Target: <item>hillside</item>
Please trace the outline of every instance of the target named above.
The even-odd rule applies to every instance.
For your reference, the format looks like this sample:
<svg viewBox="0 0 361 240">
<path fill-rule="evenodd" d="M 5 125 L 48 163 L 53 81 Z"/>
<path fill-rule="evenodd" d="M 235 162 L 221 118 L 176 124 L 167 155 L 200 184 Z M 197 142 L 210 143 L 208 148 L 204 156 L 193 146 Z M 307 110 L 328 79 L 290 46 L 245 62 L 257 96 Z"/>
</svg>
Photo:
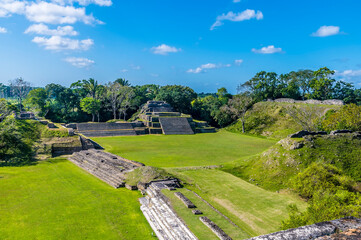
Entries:
<svg viewBox="0 0 361 240">
<path fill-rule="evenodd" d="M 311 125 L 316 125 L 319 118 L 324 116 L 329 110 L 335 109 L 335 110 L 340 108 L 340 106 L 332 105 L 304 104 L 306 103 L 291 103 L 269 102 L 258 102 L 246 113 L 245 120 L 245 129 L 247 134 L 258 135 L 272 138 L 281 139 L 295 132 L 302 130 L 303 128 L 299 121 L 294 120 L 302 114 L 302 118 L 306 120 L 306 124 Z M 233 132 L 242 132 L 242 126 L 241 121 L 237 121 L 237 122 L 227 127 L 226 130 Z M 291 117 L 291 115 L 295 116 Z"/>
<path fill-rule="evenodd" d="M 361 181 L 361 163 L 358 161 L 361 154 L 361 135 L 358 133 L 351 134 L 346 134 L 315 136 L 307 136 L 303 138 L 286 138 L 281 140 L 276 144 L 264 152 L 247 160 L 240 161 L 232 166 L 225 167 L 224 170 L 230 173 L 254 184 L 259 185 L 265 189 L 276 190 L 292 187 L 292 179 L 299 173 L 315 162 L 320 163 L 331 164 L 343 171 L 343 173 L 356 181 Z"/>
</svg>

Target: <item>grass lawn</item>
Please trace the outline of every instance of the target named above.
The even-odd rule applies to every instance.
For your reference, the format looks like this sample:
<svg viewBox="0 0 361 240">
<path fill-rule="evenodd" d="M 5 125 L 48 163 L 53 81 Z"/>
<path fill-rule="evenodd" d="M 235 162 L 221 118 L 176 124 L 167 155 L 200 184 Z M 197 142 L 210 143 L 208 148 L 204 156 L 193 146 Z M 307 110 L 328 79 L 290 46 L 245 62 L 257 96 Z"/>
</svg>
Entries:
<svg viewBox="0 0 361 240">
<path fill-rule="evenodd" d="M 250 235 L 255 236 L 274 232 L 280 230 L 281 221 L 288 217 L 287 206 L 292 203 L 296 204 L 303 211 L 307 204 L 295 196 L 285 193 L 276 193 L 265 190 L 249 183 L 228 173 L 218 170 L 192 170 L 168 169 L 180 178 L 190 183 L 195 184 L 191 188 L 214 206 Z"/>
<path fill-rule="evenodd" d="M 141 212 L 137 200 L 141 196 L 137 190 L 133 192 L 126 189 L 114 189 L 66 160 L 62 159 L 53 159 L 33 166 L 21 167 L 0 167 L 0 239 L 57 239 L 131 239 L 153 239 L 151 229 Z"/>
<path fill-rule="evenodd" d="M 199 240 L 218 240 L 219 238 L 205 225 L 199 220 L 199 216 L 206 216 L 215 223 L 233 239 L 243 239 L 251 237 L 245 232 L 231 224 L 223 217 L 220 215 L 200 199 L 193 194 L 193 192 L 188 191 L 185 189 L 177 189 L 177 191 L 181 192 L 196 205 L 197 209 L 202 211 L 203 215 L 194 215 L 191 209 L 188 209 L 183 203 L 183 202 L 174 195 L 174 191 L 164 190 L 163 189 L 163 193 L 170 199 L 172 206 L 179 216 L 185 221 L 187 225 L 193 233 L 197 236 Z"/>
<path fill-rule="evenodd" d="M 225 131 L 221 131 L 216 133 L 199 134 L 191 135 L 152 135 L 93 138 L 94 140 L 110 152 L 129 159 L 141 162 L 147 165 L 157 167 L 180 167 L 199 166 L 218 165 L 237 160 L 241 158 L 253 155 L 263 151 L 274 144 L 276 141 L 233 133 Z"/>
</svg>

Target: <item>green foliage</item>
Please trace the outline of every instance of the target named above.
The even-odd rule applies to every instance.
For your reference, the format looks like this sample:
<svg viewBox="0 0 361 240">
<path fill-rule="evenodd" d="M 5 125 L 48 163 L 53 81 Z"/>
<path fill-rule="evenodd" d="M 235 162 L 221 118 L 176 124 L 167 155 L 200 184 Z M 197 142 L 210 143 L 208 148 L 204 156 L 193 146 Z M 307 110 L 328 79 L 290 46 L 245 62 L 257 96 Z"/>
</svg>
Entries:
<svg viewBox="0 0 361 240">
<path fill-rule="evenodd" d="M 34 124 L 29 121 L 20 120 L 16 120 L 13 116 L 10 116 L 0 123 L 0 165 L 11 166 L 15 166 L 27 164 L 33 161 L 33 154 L 32 146 L 35 140 L 36 140 L 41 136 Z"/>
<path fill-rule="evenodd" d="M 168 85 L 160 88 L 158 94 L 156 95 L 156 99 L 159 100 L 165 101 L 168 103 L 176 110 L 183 113 L 190 113 L 191 111 L 191 102 L 195 99 L 197 98 L 197 94 L 194 91 L 194 90 L 188 87 L 177 85 Z"/>
<path fill-rule="evenodd" d="M 219 88 L 216 95 L 208 95 L 204 97 L 199 97 L 191 102 L 192 108 L 192 116 L 197 119 L 201 119 L 208 122 L 210 125 L 225 127 L 233 121 L 230 115 L 221 110 L 221 107 L 227 103 L 232 96 L 233 95 L 229 94 L 225 88 Z"/>
<path fill-rule="evenodd" d="M 310 97 L 310 98 L 324 100 L 332 98 L 333 89 L 333 85 L 336 80 L 331 78 L 331 76 L 336 72 L 331 70 L 326 67 L 324 67 L 314 72 L 314 77 L 310 82 L 310 88 L 312 89 L 312 93 Z"/>
<path fill-rule="evenodd" d="M 95 119 L 95 114 L 97 114 L 99 112 L 101 105 L 100 101 L 96 99 L 89 97 L 85 97 L 87 98 L 83 98 L 80 103 L 80 106 L 84 112 L 89 113 L 87 114 L 92 114 L 92 120 L 94 123 Z"/>
<path fill-rule="evenodd" d="M 340 129 L 346 129 L 354 131 L 361 131 L 361 106 L 358 106 L 354 104 L 350 104 L 343 106 L 340 110 L 336 111 L 330 111 L 322 122 L 321 124 L 322 128 L 326 131 L 330 131 Z"/>
<path fill-rule="evenodd" d="M 293 182 L 294 189 L 303 197 L 309 199 L 313 198 L 315 193 L 327 190 L 327 191 L 334 192 L 341 190 L 352 191 L 357 183 L 350 178 L 343 175 L 343 172 L 336 167 L 332 165 L 328 164 L 314 162 L 308 167 L 303 171 L 298 174 Z"/>
<path fill-rule="evenodd" d="M 31 107 L 38 112 L 40 116 L 45 116 L 49 107 L 48 99 L 48 95 L 45 89 L 41 88 L 37 88 L 30 91 L 26 98 L 25 103 Z"/>
</svg>

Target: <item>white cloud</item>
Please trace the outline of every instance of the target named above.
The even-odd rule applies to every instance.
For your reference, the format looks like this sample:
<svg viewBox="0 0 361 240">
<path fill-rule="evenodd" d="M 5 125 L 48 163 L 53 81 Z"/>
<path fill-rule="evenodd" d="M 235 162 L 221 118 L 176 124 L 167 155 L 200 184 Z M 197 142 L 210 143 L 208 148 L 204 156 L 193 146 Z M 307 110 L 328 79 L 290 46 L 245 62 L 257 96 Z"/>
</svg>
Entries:
<svg viewBox="0 0 361 240">
<path fill-rule="evenodd" d="M 231 64 L 222 64 L 206 63 L 208 64 L 204 64 L 199 67 L 195 68 L 196 69 L 191 69 L 187 70 L 187 73 L 196 73 L 194 74 L 202 73 L 206 72 L 207 69 L 213 69 L 227 67 L 231 67 Z"/>
<path fill-rule="evenodd" d="M 346 70 L 339 72 L 340 71 L 335 71 L 335 75 L 338 76 L 344 77 L 347 78 L 357 77 L 361 76 L 361 70 Z"/>
<path fill-rule="evenodd" d="M 3 27 L 0 27 L 0 33 L 7 33 L 7 29 Z"/>
<path fill-rule="evenodd" d="M 9 0 L 0 0 L 0 17 L 9 17 L 13 14 L 21 14 L 24 12 L 25 8 L 26 2 L 21 1 Z"/>
<path fill-rule="evenodd" d="M 112 5 L 112 1 L 110 0 L 52 0 L 52 2 L 53 2 L 64 5 L 67 4 L 72 4 L 76 2 L 77 3 L 80 5 L 85 6 L 92 4 L 98 5 L 101 6 L 110 6 Z"/>
<path fill-rule="evenodd" d="M 223 14 L 217 17 L 216 22 L 211 26 L 210 30 L 214 30 L 215 28 L 223 25 L 224 24 L 223 22 L 228 20 L 229 21 L 238 22 L 247 20 L 254 19 L 260 20 L 263 19 L 263 14 L 261 11 L 257 11 L 257 12 L 254 10 L 248 9 L 242 12 L 236 13 L 235 13 L 231 11 L 226 14 Z"/>
<path fill-rule="evenodd" d="M 128 72 L 128 69 L 122 69 L 121 72 L 123 73 Z"/>
<path fill-rule="evenodd" d="M 154 54 L 164 55 L 168 55 L 168 53 L 175 53 L 181 51 L 180 47 L 178 50 L 176 47 L 169 46 L 165 44 L 162 44 L 156 47 L 152 47 L 151 50 Z"/>
<path fill-rule="evenodd" d="M 233 3 L 237 3 L 241 2 L 241 0 L 233 0 Z"/>
<path fill-rule="evenodd" d="M 142 68 L 140 66 L 136 66 L 132 65 L 132 69 L 135 70 L 140 70 Z"/>
<path fill-rule="evenodd" d="M 237 65 L 241 65 L 242 64 L 244 60 L 242 59 L 238 59 L 233 62 Z"/>
<path fill-rule="evenodd" d="M 272 54 L 282 52 L 282 48 L 277 48 L 273 45 L 269 45 L 271 46 L 264 47 L 260 49 L 256 49 L 254 48 L 253 47 L 252 52 L 256 53 L 265 54 Z"/>
<path fill-rule="evenodd" d="M 81 68 L 88 67 L 94 64 L 95 62 L 92 60 L 85 58 L 69 57 L 65 59 L 65 61 L 76 67 Z"/>
<path fill-rule="evenodd" d="M 74 31 L 74 28 L 71 26 L 59 26 L 55 29 L 49 29 L 45 24 L 39 23 L 41 24 L 34 24 L 29 27 L 28 28 L 24 33 L 33 33 L 41 35 L 58 36 L 74 36 L 78 35 L 78 32 Z"/>
<path fill-rule="evenodd" d="M 329 36 L 336 35 L 340 34 L 340 27 L 338 26 L 322 26 L 314 33 L 312 33 L 312 36 L 319 37 L 325 37 Z"/>
<path fill-rule="evenodd" d="M 33 22 L 55 24 L 73 24 L 77 22 L 82 22 L 86 24 L 91 24 L 95 22 L 100 23 L 102 22 L 96 20 L 92 15 L 86 15 L 85 8 L 77 8 L 73 6 L 63 6 L 51 3 L 41 1 L 39 2 L 32 2 L 30 5 L 26 6 L 25 14 L 27 19 Z"/>
<path fill-rule="evenodd" d="M 32 41 L 43 47 L 47 50 L 53 50 L 57 51 L 62 50 L 88 50 L 94 43 L 92 39 L 79 40 L 75 39 L 66 38 L 59 36 L 53 36 L 49 38 L 43 37 L 34 37 Z"/>
</svg>

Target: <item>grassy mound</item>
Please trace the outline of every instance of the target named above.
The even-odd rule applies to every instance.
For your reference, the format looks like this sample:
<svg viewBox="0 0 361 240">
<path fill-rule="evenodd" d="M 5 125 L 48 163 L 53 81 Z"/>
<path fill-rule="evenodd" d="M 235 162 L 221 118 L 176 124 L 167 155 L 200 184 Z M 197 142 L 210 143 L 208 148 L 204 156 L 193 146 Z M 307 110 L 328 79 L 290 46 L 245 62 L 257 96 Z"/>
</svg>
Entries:
<svg viewBox="0 0 361 240">
<path fill-rule="evenodd" d="M 247 161 L 239 162 L 238 166 L 234 167 L 230 166 L 224 169 L 226 171 L 245 180 L 261 186 L 267 189 L 275 190 L 279 190 L 283 188 L 291 187 L 293 177 L 305 169 L 314 162 L 318 162 L 327 164 L 331 164 L 342 170 L 344 174 L 357 181 L 361 181 L 361 164 L 359 160 L 361 153 L 361 139 L 358 138 L 351 134 L 345 134 L 341 136 L 318 136 L 295 139 L 286 138 L 280 141 L 275 145 L 266 151 L 259 155 L 251 158 Z"/>
<path fill-rule="evenodd" d="M 311 122 L 319 120 L 317 118 L 324 115 L 330 110 L 340 108 L 340 106 L 326 105 L 321 105 L 298 103 L 294 104 L 290 103 L 262 102 L 259 102 L 253 106 L 253 108 L 247 112 L 245 119 L 245 127 L 246 133 L 274 138 L 281 139 L 293 133 L 303 129 L 301 125 L 290 116 L 288 108 L 289 109 L 294 107 L 299 110 L 303 110 L 307 111 L 307 116 Z M 242 127 L 241 120 L 225 128 L 229 131 L 234 132 L 242 132 Z"/>
<path fill-rule="evenodd" d="M 275 141 L 256 137 L 252 137 L 225 131 L 221 131 L 214 133 L 187 135 L 159 135 L 129 136 L 94 138 L 93 139 L 108 151 L 112 153 L 126 158 L 132 160 L 144 163 L 145 165 L 157 167 L 177 167 L 200 166 L 219 165 L 228 162 L 237 160 L 243 157 L 248 157 L 263 151 L 274 144 Z"/>
<path fill-rule="evenodd" d="M 22 167 L 0 167 L 0 187 L 1 191 L 0 204 L 0 239 L 131 239 L 153 239 L 151 229 L 139 208 L 139 203 L 137 199 L 142 195 L 138 192 L 122 189 L 115 189 L 111 187 L 64 159 L 55 159 L 50 161 L 42 162 L 34 166 Z"/>
<path fill-rule="evenodd" d="M 133 171 L 126 174 L 126 183 L 130 184 L 131 185 L 137 185 L 138 182 L 148 183 L 155 180 L 167 179 L 173 177 L 169 174 L 165 170 L 154 167 L 149 166 L 145 166 L 143 167 L 137 168 L 137 169 Z"/>
</svg>

